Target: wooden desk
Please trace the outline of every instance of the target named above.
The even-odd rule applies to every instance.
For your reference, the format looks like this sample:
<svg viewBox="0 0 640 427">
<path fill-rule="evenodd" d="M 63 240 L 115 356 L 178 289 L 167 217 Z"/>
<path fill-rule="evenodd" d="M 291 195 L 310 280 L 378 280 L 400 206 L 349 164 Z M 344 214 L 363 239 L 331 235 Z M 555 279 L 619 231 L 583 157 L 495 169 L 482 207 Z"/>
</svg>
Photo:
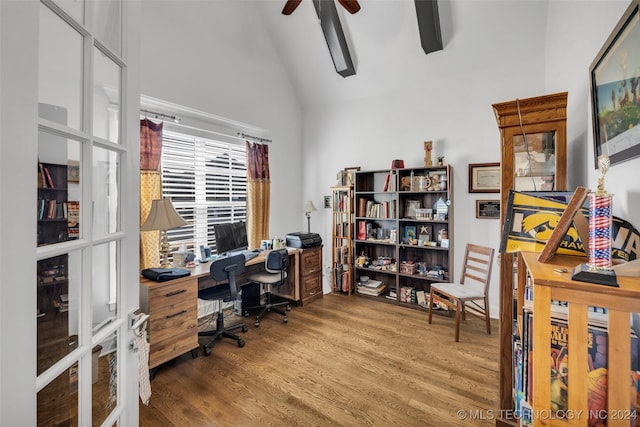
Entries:
<svg viewBox="0 0 640 427">
<path fill-rule="evenodd" d="M 140 282 L 140 307 L 142 311 L 150 315 L 148 326 L 150 348 L 149 363 L 149 369 L 153 369 L 164 363 L 190 351 L 193 357 L 197 357 L 199 344 L 198 339 L 197 296 L 199 290 L 216 285 L 210 275 L 210 261 L 196 266 L 190 269 L 192 274 L 186 277 L 165 282 L 157 282 L 141 277 Z M 300 293 L 300 249 L 288 248 L 290 259 L 287 284 L 279 287 L 278 295 L 296 303 L 301 300 Z M 255 258 L 246 263 L 244 272 L 237 277 L 237 283 L 241 285 L 246 282 L 246 277 L 250 274 L 264 269 L 265 253 L 261 253 Z"/>
<path fill-rule="evenodd" d="M 640 312 L 640 278 L 618 277 L 619 288 L 580 282 L 571 280 L 571 270 L 586 259 L 578 257 L 557 255 L 548 263 L 537 262 L 538 253 L 526 253 L 521 254 L 533 283 L 534 316 L 533 341 L 533 396 L 534 426 L 568 425 L 567 421 L 550 419 L 550 359 L 549 354 L 551 330 L 551 299 L 567 301 L 569 305 L 568 326 L 569 331 L 568 350 L 568 409 L 575 415 L 573 422 L 586 427 L 588 410 L 587 403 L 587 345 L 588 305 L 608 308 L 609 313 L 607 350 L 608 358 L 608 392 L 607 413 L 616 415 L 607 420 L 610 427 L 630 425 L 630 347 L 630 313 Z M 561 273 L 554 270 L 565 268 L 567 272 Z"/>
</svg>

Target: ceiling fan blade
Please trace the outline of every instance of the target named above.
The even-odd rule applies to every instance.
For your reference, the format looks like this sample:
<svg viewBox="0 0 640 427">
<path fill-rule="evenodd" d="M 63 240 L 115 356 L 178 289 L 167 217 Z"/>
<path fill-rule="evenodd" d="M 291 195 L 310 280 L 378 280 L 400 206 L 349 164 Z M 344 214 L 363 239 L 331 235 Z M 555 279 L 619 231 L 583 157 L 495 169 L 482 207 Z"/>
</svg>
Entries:
<svg viewBox="0 0 640 427">
<path fill-rule="evenodd" d="M 294 11 L 298 6 L 301 2 L 303 0 L 287 0 L 287 1 L 282 11 L 282 14 L 287 15 L 289 15 L 294 12 Z"/>
<path fill-rule="evenodd" d="M 338 0 L 338 1 L 349 13 L 354 14 L 360 10 L 360 6 L 357 0 Z"/>
</svg>

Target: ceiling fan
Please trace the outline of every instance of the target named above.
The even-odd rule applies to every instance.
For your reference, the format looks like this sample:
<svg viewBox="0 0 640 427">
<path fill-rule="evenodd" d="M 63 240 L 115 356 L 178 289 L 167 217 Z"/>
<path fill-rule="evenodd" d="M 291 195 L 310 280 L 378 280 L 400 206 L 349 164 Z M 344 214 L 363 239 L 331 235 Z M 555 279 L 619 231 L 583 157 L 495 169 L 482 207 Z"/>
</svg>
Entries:
<svg viewBox="0 0 640 427">
<path fill-rule="evenodd" d="M 360 6 L 357 0 L 337 0 L 349 13 L 354 14 L 360 10 Z M 287 0 L 287 1 L 282 11 L 282 14 L 289 15 L 294 12 L 302 0 Z"/>
</svg>

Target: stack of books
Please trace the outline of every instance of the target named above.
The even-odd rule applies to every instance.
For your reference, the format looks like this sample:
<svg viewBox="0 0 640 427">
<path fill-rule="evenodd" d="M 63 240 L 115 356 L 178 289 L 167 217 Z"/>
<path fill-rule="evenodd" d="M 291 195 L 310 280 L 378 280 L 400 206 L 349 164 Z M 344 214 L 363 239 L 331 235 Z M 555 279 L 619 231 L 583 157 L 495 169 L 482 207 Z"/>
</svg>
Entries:
<svg viewBox="0 0 640 427">
<path fill-rule="evenodd" d="M 66 312 L 69 310 L 69 306 L 68 295 L 66 294 L 62 294 L 55 297 L 54 296 L 53 303 L 54 307 L 60 312 Z"/>
<path fill-rule="evenodd" d="M 378 296 L 385 291 L 386 287 L 381 281 L 375 280 L 370 280 L 365 284 L 357 283 L 357 289 L 358 293 L 368 295 L 374 296 Z"/>
</svg>

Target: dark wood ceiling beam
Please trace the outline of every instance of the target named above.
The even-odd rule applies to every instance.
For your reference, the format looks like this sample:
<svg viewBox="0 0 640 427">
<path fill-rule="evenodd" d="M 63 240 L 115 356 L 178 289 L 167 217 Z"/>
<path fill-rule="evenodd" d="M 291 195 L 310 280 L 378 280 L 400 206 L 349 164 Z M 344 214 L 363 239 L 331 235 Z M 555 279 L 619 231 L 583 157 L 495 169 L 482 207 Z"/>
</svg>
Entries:
<svg viewBox="0 0 640 427">
<path fill-rule="evenodd" d="M 440 26 L 437 0 L 415 0 L 416 11 L 419 31 L 422 48 L 426 54 L 443 49 Z"/>
<path fill-rule="evenodd" d="M 343 77 L 347 77 L 356 74 L 355 68 L 353 64 L 339 18 L 335 4 L 333 0 L 313 0 L 316 12 L 320 20 L 320 24 L 326 41 L 337 73 Z"/>
</svg>

